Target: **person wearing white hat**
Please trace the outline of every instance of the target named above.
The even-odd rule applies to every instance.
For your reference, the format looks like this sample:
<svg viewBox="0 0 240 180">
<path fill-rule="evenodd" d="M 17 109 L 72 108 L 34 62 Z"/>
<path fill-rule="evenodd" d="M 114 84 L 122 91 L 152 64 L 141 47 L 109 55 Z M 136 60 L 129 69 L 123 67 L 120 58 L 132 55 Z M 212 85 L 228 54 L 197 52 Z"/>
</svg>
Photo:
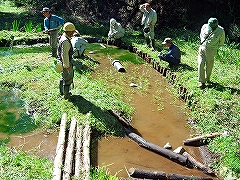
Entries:
<svg viewBox="0 0 240 180">
<path fill-rule="evenodd" d="M 145 39 L 148 47 L 153 51 L 155 50 L 154 29 L 154 27 L 157 21 L 157 14 L 155 10 L 150 7 L 152 6 L 148 3 L 144 3 L 146 4 L 141 4 L 139 9 L 140 9 L 141 13 L 142 11 L 143 13 L 141 24 L 144 26 L 143 30 Z"/>
<path fill-rule="evenodd" d="M 218 20 L 215 18 L 209 18 L 208 23 L 203 25 L 201 29 L 200 37 L 201 39 L 201 43 L 199 48 L 198 57 L 198 79 L 199 83 L 198 87 L 200 88 L 204 88 L 205 87 L 205 83 L 211 84 L 210 79 L 211 74 L 212 72 L 214 61 L 214 57 L 217 53 L 217 49 L 224 44 L 225 38 L 225 33 L 224 28 L 218 25 Z"/>
<path fill-rule="evenodd" d="M 83 56 L 83 54 L 86 48 L 86 46 L 88 42 L 88 41 L 81 37 L 79 32 L 76 30 L 75 34 L 74 32 L 72 39 L 71 37 L 71 41 L 74 53 L 73 56 L 74 58 L 78 58 L 82 56 Z"/>
<path fill-rule="evenodd" d="M 168 47 L 169 49 L 169 51 L 168 52 L 163 54 L 159 54 L 158 57 L 162 60 L 168 62 L 170 67 L 180 64 L 181 54 L 180 50 L 176 45 L 172 43 L 172 39 L 170 38 L 165 38 L 165 40 L 161 43 L 164 45 Z"/>
<path fill-rule="evenodd" d="M 111 39 L 111 38 L 116 39 L 120 39 L 124 36 L 125 32 L 124 28 L 122 27 L 120 23 L 119 23 L 113 18 L 111 18 L 110 21 L 110 29 L 108 33 L 108 38 Z"/>
<path fill-rule="evenodd" d="M 73 68 L 72 56 L 73 54 L 73 48 L 71 42 L 71 38 L 75 32 L 77 30 L 76 29 L 73 23 L 69 22 L 68 22 L 64 24 L 63 29 L 64 32 L 59 41 L 58 48 L 58 57 L 59 59 L 62 63 L 63 68 L 62 77 L 60 81 L 60 86 L 59 84 L 60 92 L 60 93 L 62 96 L 63 94 L 65 99 L 69 99 L 71 95 L 70 90 L 70 86 L 73 82 L 74 73 Z"/>
<path fill-rule="evenodd" d="M 57 57 L 57 45 L 58 31 L 63 24 L 64 23 L 64 19 L 58 16 L 54 15 L 50 13 L 50 9 L 48 7 L 44 7 L 41 12 L 45 16 L 44 23 L 44 33 L 48 34 L 49 36 L 49 41 L 51 49 L 52 52 L 50 57 Z"/>
</svg>

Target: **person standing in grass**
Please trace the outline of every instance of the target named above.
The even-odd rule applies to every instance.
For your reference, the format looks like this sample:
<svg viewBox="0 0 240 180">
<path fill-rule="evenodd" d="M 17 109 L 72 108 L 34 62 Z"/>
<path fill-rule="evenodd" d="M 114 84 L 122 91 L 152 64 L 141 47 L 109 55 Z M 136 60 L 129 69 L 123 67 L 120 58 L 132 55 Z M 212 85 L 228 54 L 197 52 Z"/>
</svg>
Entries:
<svg viewBox="0 0 240 180">
<path fill-rule="evenodd" d="M 57 45 L 58 31 L 63 24 L 64 23 L 64 19 L 55 15 L 54 15 L 50 13 L 50 9 L 46 7 L 44 7 L 41 12 L 45 16 L 44 23 L 44 33 L 48 34 L 49 36 L 49 41 L 52 53 L 51 53 L 50 57 L 57 57 Z"/>
<path fill-rule="evenodd" d="M 199 88 L 204 88 L 206 81 L 209 85 L 211 83 L 210 81 L 210 77 L 211 75 L 214 62 L 214 57 L 216 54 L 218 48 L 224 44 L 225 38 L 225 33 L 224 29 L 220 26 L 218 24 L 218 20 L 215 18 L 211 18 L 208 20 L 208 24 L 204 24 L 201 29 L 200 37 L 201 39 L 201 43 L 199 48 L 198 59 L 198 74 Z M 205 68 L 206 65 L 206 70 Z"/>
<path fill-rule="evenodd" d="M 169 49 L 170 50 L 166 53 L 162 54 L 161 53 L 157 56 L 162 60 L 168 62 L 170 67 L 180 64 L 181 54 L 180 50 L 176 45 L 172 43 L 172 39 L 170 38 L 165 38 L 164 42 L 162 44 L 168 47 Z"/>
<path fill-rule="evenodd" d="M 73 48 L 71 42 L 71 38 L 75 32 L 77 30 L 76 29 L 73 23 L 68 22 L 64 24 L 63 29 L 64 32 L 59 41 L 58 50 L 58 56 L 59 60 L 62 62 L 63 67 L 62 78 L 61 78 L 59 87 L 60 89 L 60 94 L 63 95 L 64 95 L 64 99 L 69 99 L 71 95 L 70 90 L 70 86 L 73 82 L 74 73 L 73 68 L 72 56 L 73 54 Z"/>
<path fill-rule="evenodd" d="M 152 49 L 154 52 L 155 48 L 154 31 L 154 27 L 157 21 L 157 15 L 156 11 L 152 9 L 149 3 L 145 3 L 145 4 L 140 5 L 140 11 L 144 13 L 143 14 L 141 24 L 145 27 L 143 28 L 144 34 L 144 36 L 148 47 Z"/>
</svg>

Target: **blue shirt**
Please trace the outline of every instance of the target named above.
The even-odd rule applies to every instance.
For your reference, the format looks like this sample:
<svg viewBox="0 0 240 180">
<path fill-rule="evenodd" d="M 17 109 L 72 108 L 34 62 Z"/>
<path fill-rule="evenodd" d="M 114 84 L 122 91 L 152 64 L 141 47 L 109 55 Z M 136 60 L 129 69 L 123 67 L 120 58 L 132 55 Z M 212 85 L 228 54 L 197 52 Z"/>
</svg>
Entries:
<svg viewBox="0 0 240 180">
<path fill-rule="evenodd" d="M 64 21 L 64 19 L 55 15 L 52 15 L 52 13 L 48 19 L 47 16 L 44 20 L 44 29 L 47 30 L 57 28 L 63 25 Z M 50 20 L 50 24 L 49 22 Z"/>
<path fill-rule="evenodd" d="M 181 53 L 179 48 L 174 44 L 171 44 L 173 45 L 169 47 L 169 53 L 168 51 L 167 55 L 172 55 L 175 59 L 180 60 L 181 56 Z"/>
</svg>

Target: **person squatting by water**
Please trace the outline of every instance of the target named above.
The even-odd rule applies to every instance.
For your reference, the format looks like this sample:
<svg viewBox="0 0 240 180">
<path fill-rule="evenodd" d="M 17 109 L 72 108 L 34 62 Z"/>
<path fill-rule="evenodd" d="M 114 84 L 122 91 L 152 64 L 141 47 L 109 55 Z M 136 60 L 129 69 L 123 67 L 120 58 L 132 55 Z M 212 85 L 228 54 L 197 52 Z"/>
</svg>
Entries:
<svg viewBox="0 0 240 180">
<path fill-rule="evenodd" d="M 72 40 L 71 38 L 71 42 L 73 49 L 73 53 L 74 51 L 73 56 L 75 58 L 82 57 L 86 48 L 86 43 L 87 45 L 88 41 L 84 39 L 81 36 L 80 38 L 80 34 L 76 29 L 76 31 L 73 35 Z"/>
<path fill-rule="evenodd" d="M 54 15 L 50 13 L 50 9 L 48 7 L 44 7 L 41 12 L 45 16 L 44 23 L 44 33 L 48 34 L 49 36 L 49 41 L 52 53 L 51 53 L 50 57 L 57 57 L 57 47 L 58 35 L 58 31 L 62 26 L 64 23 L 64 19 L 55 15 Z"/>
<path fill-rule="evenodd" d="M 69 99 L 71 95 L 70 90 L 70 86 L 73 82 L 74 73 L 73 68 L 73 62 L 72 58 L 73 52 L 73 48 L 70 40 L 74 33 L 75 33 L 76 29 L 73 23 L 68 22 L 64 24 L 63 29 L 64 32 L 59 41 L 58 50 L 58 57 L 59 59 L 62 63 L 63 68 L 62 77 L 60 81 L 60 85 L 59 86 L 61 95 L 64 95 L 64 99 Z"/>
<path fill-rule="evenodd" d="M 168 52 L 163 54 L 161 53 L 157 56 L 162 60 L 168 62 L 170 67 L 177 65 L 179 65 L 180 64 L 181 54 L 180 50 L 176 45 L 172 43 L 172 39 L 170 38 L 165 38 L 164 42 L 161 43 L 169 48 L 169 51 Z"/>
<path fill-rule="evenodd" d="M 143 30 L 144 32 L 144 36 L 148 47 L 152 49 L 154 52 L 155 48 L 154 31 L 154 27 L 157 21 L 157 15 L 156 11 L 152 9 L 149 3 L 145 3 L 145 4 L 140 5 L 140 11 L 144 13 L 143 14 L 141 24 L 142 25 L 144 26 Z"/>
<path fill-rule="evenodd" d="M 225 38 L 225 33 L 224 28 L 218 25 L 218 20 L 215 18 L 211 18 L 208 20 L 208 24 L 204 24 L 201 29 L 200 37 L 201 41 L 198 54 L 198 74 L 199 88 L 204 88 L 206 82 L 210 84 L 210 77 L 211 75 L 214 62 L 214 57 L 216 54 L 218 48 L 224 44 Z M 205 68 L 206 65 L 206 70 Z"/>
</svg>

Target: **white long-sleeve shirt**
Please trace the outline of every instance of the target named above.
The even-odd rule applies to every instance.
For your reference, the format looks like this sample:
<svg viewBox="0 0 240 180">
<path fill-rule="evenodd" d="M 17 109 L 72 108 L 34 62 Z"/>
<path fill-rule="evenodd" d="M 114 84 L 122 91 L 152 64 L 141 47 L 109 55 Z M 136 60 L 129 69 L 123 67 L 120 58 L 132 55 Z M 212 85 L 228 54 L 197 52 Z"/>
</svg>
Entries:
<svg viewBox="0 0 240 180">
<path fill-rule="evenodd" d="M 124 36 L 125 32 L 124 27 L 123 29 L 120 23 L 116 23 L 116 24 L 114 27 L 111 23 L 110 25 L 110 29 L 108 35 L 108 37 L 112 37 L 118 39 L 118 38 L 122 38 Z"/>
<path fill-rule="evenodd" d="M 154 27 L 157 21 L 157 15 L 156 11 L 151 8 L 152 9 L 148 12 L 144 6 L 142 4 L 139 9 L 140 9 L 140 11 L 144 13 L 142 17 L 142 19 L 141 24 L 145 26 L 143 27 L 148 27 L 151 23 L 152 27 Z"/>
<path fill-rule="evenodd" d="M 207 48 L 213 49 L 217 49 L 224 44 L 225 38 L 225 33 L 224 28 L 218 25 L 218 26 L 209 37 L 207 37 L 211 32 L 211 31 L 208 24 L 204 24 L 201 29 L 200 38 L 201 38 L 201 42 L 203 42 L 204 43 L 200 46 L 203 46 Z M 205 41 L 206 36 L 207 38 Z"/>
</svg>

